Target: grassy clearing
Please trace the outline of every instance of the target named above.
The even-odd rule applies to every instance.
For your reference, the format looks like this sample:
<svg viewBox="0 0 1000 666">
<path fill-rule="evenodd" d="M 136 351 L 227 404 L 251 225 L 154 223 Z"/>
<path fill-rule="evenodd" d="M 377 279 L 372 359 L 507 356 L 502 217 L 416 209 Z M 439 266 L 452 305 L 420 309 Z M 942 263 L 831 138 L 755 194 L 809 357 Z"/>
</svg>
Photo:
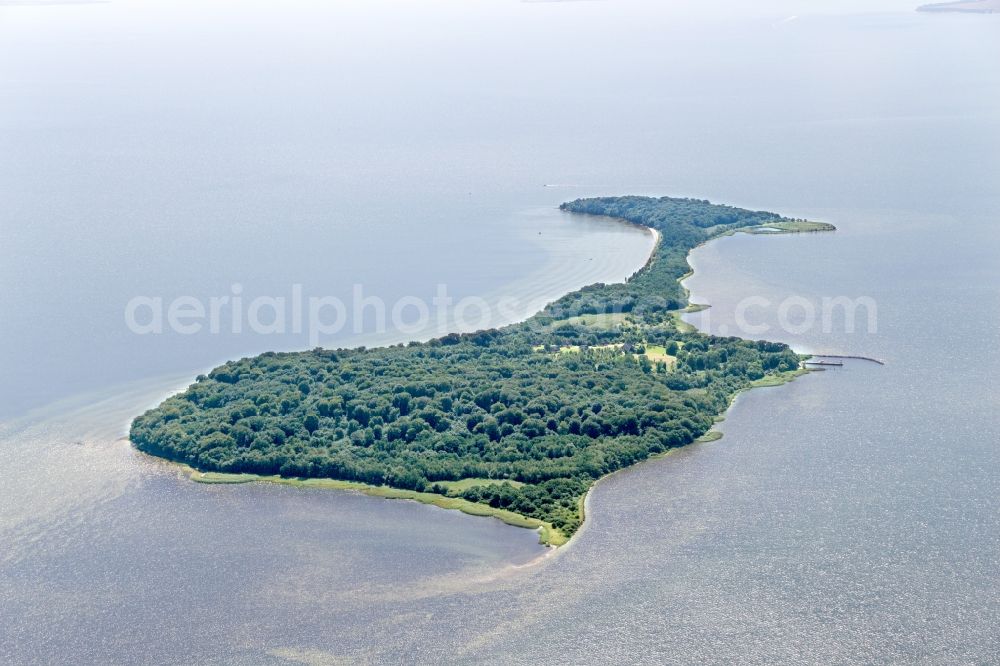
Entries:
<svg viewBox="0 0 1000 666">
<path fill-rule="evenodd" d="M 803 233 L 829 231 L 835 231 L 836 227 L 831 224 L 806 220 L 790 220 L 790 221 L 771 223 L 767 224 L 760 228 L 751 227 L 746 229 L 746 233 L 757 234 L 798 233 Z"/>
<path fill-rule="evenodd" d="M 546 522 L 482 504 L 470 502 L 464 499 L 448 497 L 438 494 L 399 489 L 386 486 L 374 486 L 356 482 L 314 478 L 290 478 L 273 475 L 265 476 L 250 474 L 232 474 L 212 472 L 200 472 L 189 467 L 183 466 L 190 480 L 206 484 L 235 484 L 262 482 L 304 488 L 353 491 L 376 497 L 412 500 L 450 510 L 458 510 L 470 515 L 496 518 L 512 526 L 539 530 L 539 543 L 549 546 L 560 546 L 567 542 L 567 537 L 562 532 Z M 482 482 L 495 482 L 495 480 L 469 479 L 463 481 Z"/>
<path fill-rule="evenodd" d="M 682 333 L 693 333 L 697 332 L 697 328 L 693 325 L 683 320 L 681 316 L 687 312 L 682 310 L 680 311 L 673 311 L 671 314 L 674 320 L 674 324 L 678 331 Z"/>
<path fill-rule="evenodd" d="M 581 315 L 563 319 L 553 322 L 551 326 L 558 326 L 564 324 L 579 325 L 606 330 L 615 328 L 629 321 L 629 313 L 605 313 L 603 314 L 593 314 Z"/>
<path fill-rule="evenodd" d="M 636 358 L 644 357 L 654 364 L 658 363 L 662 363 L 666 364 L 668 370 L 674 369 L 677 360 L 675 356 L 669 355 L 663 345 L 651 345 L 643 343 L 645 350 L 642 354 L 636 353 L 631 355 Z M 582 348 L 578 345 L 568 345 L 559 348 L 556 353 L 562 354 L 579 353 Z M 611 344 L 590 346 L 590 349 L 598 350 L 607 349 L 621 349 L 624 343 L 613 343 Z M 536 348 L 535 351 L 544 351 L 544 348 Z"/>
<path fill-rule="evenodd" d="M 709 430 L 703 435 L 695 440 L 695 442 L 700 443 L 705 443 L 717 441 L 723 438 L 724 434 L 720 431 L 716 430 Z"/>
<path fill-rule="evenodd" d="M 579 353 L 583 348 L 579 345 L 567 345 L 560 347 L 557 351 L 557 353 L 565 354 L 572 353 Z M 613 344 L 597 345 L 591 345 L 587 349 L 596 350 L 621 348 L 623 343 L 611 343 Z"/>
<path fill-rule="evenodd" d="M 744 233 L 756 235 L 777 235 L 793 233 L 802 233 L 835 231 L 837 227 L 828 223 L 805 220 L 788 220 L 768 223 L 753 227 L 743 227 L 734 229 L 722 227 L 710 227 L 705 230 L 708 236 L 708 241 L 718 238 L 730 236 L 740 233 Z M 684 280 L 694 272 L 692 271 L 679 279 Z"/>
<path fill-rule="evenodd" d="M 477 478 L 469 478 L 456 481 L 442 481 L 434 482 L 438 485 L 443 487 L 450 492 L 460 493 L 470 488 L 477 486 L 498 485 L 505 482 L 510 484 L 515 487 L 519 487 L 524 485 L 524 483 L 516 480 Z"/>
<path fill-rule="evenodd" d="M 810 372 L 810 370 L 805 368 L 800 369 L 775 375 L 768 375 L 751 383 L 750 388 L 759 388 L 779 386 L 792 381 L 796 378 Z"/>
<path fill-rule="evenodd" d="M 653 363 L 665 363 L 667 366 L 672 367 L 676 364 L 677 358 L 667 353 L 665 346 L 659 345 L 646 345 L 644 355 Z"/>
</svg>

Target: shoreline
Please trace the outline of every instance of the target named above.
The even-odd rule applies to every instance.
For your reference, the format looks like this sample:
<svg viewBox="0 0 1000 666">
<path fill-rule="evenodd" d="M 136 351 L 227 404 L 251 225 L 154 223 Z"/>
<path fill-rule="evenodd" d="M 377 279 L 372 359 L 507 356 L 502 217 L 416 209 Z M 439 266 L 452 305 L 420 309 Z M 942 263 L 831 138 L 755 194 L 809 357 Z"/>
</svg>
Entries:
<svg viewBox="0 0 1000 666">
<path fill-rule="evenodd" d="M 508 525 L 536 530 L 539 535 L 539 543 L 547 548 L 544 554 L 517 567 L 522 568 L 530 566 L 571 544 L 577 535 L 585 530 L 591 493 L 597 483 L 635 465 L 628 466 L 596 479 L 579 500 L 580 525 L 570 537 L 548 522 L 484 504 L 440 494 L 326 478 L 305 478 L 240 473 L 203 472 L 183 463 L 172 461 L 140 451 L 144 455 L 172 464 L 192 482 L 214 485 L 253 483 L 269 483 L 301 488 L 313 488 L 361 493 L 373 497 L 410 500 L 448 510 L 457 510 L 472 516 L 496 518 Z M 686 260 L 693 250 L 714 240 L 740 232 L 762 235 L 780 235 L 835 230 L 834 225 L 798 220 L 780 225 L 770 223 L 766 232 L 751 228 L 732 230 L 714 235 L 688 251 Z M 740 394 L 751 389 L 783 385 L 811 371 L 800 366 L 798 370 L 760 379 L 730 397 L 726 410 L 715 416 L 715 423 L 721 422 Z M 641 228 L 650 233 L 654 241 L 648 257 L 642 266 L 625 279 L 625 284 L 651 265 L 656 258 L 660 248 L 661 235 L 657 229 L 611 216 L 595 216 Z M 692 268 L 676 281 L 682 286 L 689 305 L 673 314 L 679 330 L 698 331 L 696 327 L 682 320 L 681 315 L 711 306 L 690 303 L 690 292 L 682 283 L 695 272 Z M 711 428 L 690 443 L 708 443 L 722 438 L 722 432 Z M 637 464 L 665 457 L 685 446 L 679 446 L 647 458 Z M 525 318 L 530 319 L 535 313 Z"/>
<path fill-rule="evenodd" d="M 599 478 L 588 489 L 581 502 L 583 519 L 579 528 L 563 545 L 557 547 L 556 551 L 561 551 L 572 545 L 576 538 L 586 530 L 588 523 L 585 518 L 590 509 L 591 496 L 595 488 L 601 483 L 621 473 L 634 469 L 638 466 L 662 460 L 684 449 L 697 444 L 706 444 L 722 440 L 725 434 L 717 430 L 713 426 L 705 434 L 686 445 L 675 447 L 649 457 L 634 464 L 614 471 Z M 731 410 L 739 396 L 749 391 L 760 388 L 772 388 L 785 385 L 803 376 L 817 371 L 801 368 L 799 370 L 759 380 L 749 387 L 733 394 L 725 411 L 716 416 L 716 424 L 725 420 L 725 416 Z M 525 566 L 548 556 L 544 554 L 531 562 L 520 566 Z"/>
<path fill-rule="evenodd" d="M 1000 13 L 1000 0 L 958 0 L 953 2 L 943 2 L 921 5 L 916 8 L 916 11 L 926 13 L 948 13 L 971 14 L 989 14 Z"/>
<path fill-rule="evenodd" d="M 390 486 L 376 486 L 359 482 L 322 478 L 284 477 L 277 475 L 238 474 L 215 472 L 202 472 L 188 465 L 167 460 L 139 451 L 144 455 L 171 464 L 190 481 L 210 485 L 238 485 L 248 483 L 267 483 L 294 487 L 353 492 L 379 498 L 410 500 L 448 510 L 457 510 L 469 515 L 495 518 L 511 526 L 537 530 L 539 534 L 539 542 L 547 546 L 558 547 L 567 543 L 569 539 L 549 523 L 538 519 L 456 497 L 449 497 L 441 494 L 394 488 Z"/>
<path fill-rule="evenodd" d="M 132 443 L 126 434 L 124 438 L 133 450 L 143 456 L 172 467 L 190 481 L 210 485 L 237 485 L 247 483 L 267 483 L 299 488 L 314 488 L 358 493 L 377 498 L 409 500 L 447 510 L 457 510 L 472 516 L 495 518 L 510 526 L 536 530 L 539 534 L 539 544 L 548 547 L 542 555 L 515 568 L 524 568 L 550 556 L 567 545 L 583 528 L 586 520 L 581 520 L 581 526 L 572 536 L 568 537 L 548 522 L 484 504 L 438 494 L 327 478 L 284 477 L 276 475 L 238 474 L 215 472 L 203 472 L 187 464 L 154 455 L 141 450 Z M 590 217 L 601 218 L 613 223 L 635 228 L 652 236 L 653 242 L 645 262 L 620 283 L 625 283 L 644 270 L 654 261 L 662 237 L 657 229 L 619 218 L 595 215 Z M 539 311 L 501 325 L 508 326 L 522 323 L 537 315 Z M 580 501 L 581 519 L 586 515 L 586 501 L 589 496 L 589 488 Z M 176 388 L 165 395 L 158 403 L 177 392 Z"/>
</svg>

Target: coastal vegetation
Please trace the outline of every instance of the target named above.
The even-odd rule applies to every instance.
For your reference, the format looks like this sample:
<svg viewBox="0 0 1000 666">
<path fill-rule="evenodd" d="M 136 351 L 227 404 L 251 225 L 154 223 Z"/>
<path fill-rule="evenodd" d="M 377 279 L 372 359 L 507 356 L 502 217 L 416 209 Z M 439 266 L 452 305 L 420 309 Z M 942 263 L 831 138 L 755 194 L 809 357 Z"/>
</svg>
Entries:
<svg viewBox="0 0 1000 666">
<path fill-rule="evenodd" d="M 505 327 L 391 347 L 269 353 L 226 363 L 133 421 L 130 438 L 140 450 L 192 467 L 197 481 L 230 483 L 255 480 L 352 489 L 388 497 L 404 497 L 541 529 L 543 541 L 558 546 L 581 525 L 585 492 L 603 475 L 702 438 L 738 392 L 755 386 L 779 383 L 800 371 L 800 358 L 784 344 L 705 335 L 678 324 L 677 313 L 688 305 L 686 293 L 678 280 L 688 273 L 687 252 L 711 238 L 741 230 L 810 231 L 833 227 L 691 199 L 618 197 L 576 200 L 561 207 L 571 212 L 613 217 L 656 230 L 659 240 L 647 265 L 623 284 L 595 284 L 564 296 L 527 321 Z"/>
</svg>

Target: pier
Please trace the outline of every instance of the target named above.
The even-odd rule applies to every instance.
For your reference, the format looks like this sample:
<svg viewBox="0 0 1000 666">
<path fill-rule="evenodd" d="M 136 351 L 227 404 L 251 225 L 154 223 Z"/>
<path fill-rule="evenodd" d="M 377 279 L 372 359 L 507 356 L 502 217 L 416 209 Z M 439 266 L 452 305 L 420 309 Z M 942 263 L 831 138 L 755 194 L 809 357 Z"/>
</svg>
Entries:
<svg viewBox="0 0 1000 666">
<path fill-rule="evenodd" d="M 886 361 L 871 357 L 856 355 L 817 354 L 812 355 L 820 359 L 840 359 L 861 360 L 875 363 L 882 366 L 886 365 Z M 814 362 L 806 361 L 806 363 L 825 364 L 821 361 Z M 843 365 L 843 363 L 825 363 L 828 365 Z"/>
</svg>

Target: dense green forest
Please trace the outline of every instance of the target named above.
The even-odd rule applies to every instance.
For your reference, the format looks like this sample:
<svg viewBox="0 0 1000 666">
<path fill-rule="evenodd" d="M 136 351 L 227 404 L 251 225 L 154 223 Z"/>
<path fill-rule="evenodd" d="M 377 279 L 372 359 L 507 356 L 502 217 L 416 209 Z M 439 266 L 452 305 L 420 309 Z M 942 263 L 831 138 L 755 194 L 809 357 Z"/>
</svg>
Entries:
<svg viewBox="0 0 1000 666">
<path fill-rule="evenodd" d="M 688 270 L 688 250 L 710 238 L 742 228 L 766 225 L 789 229 L 800 223 L 771 213 L 749 211 L 692 199 L 624 197 L 576 200 L 561 207 L 572 212 L 611 216 L 656 229 L 661 239 L 648 265 L 623 284 L 595 284 L 563 297 L 525 323 L 389 348 L 270 353 L 227 363 L 133 421 L 130 438 L 138 449 L 206 471 L 340 479 L 455 496 L 543 520 L 569 536 L 582 521 L 580 500 L 597 478 L 651 456 L 691 442 L 706 432 L 734 394 L 766 376 L 797 370 L 800 358 L 783 344 L 707 336 L 677 326 L 675 314 L 687 301 L 679 280 Z M 484 480 L 455 485 L 462 479 Z"/>
</svg>

